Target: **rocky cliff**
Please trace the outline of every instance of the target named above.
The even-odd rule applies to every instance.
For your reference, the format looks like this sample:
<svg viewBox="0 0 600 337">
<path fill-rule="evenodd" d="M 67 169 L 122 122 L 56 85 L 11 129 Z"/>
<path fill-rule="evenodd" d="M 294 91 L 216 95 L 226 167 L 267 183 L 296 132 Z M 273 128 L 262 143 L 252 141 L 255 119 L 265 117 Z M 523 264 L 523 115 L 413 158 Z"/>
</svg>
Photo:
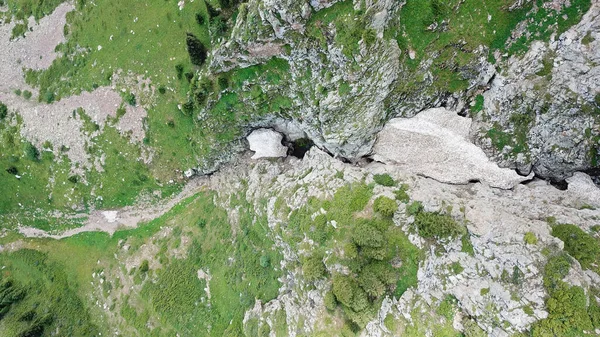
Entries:
<svg viewBox="0 0 600 337">
<path fill-rule="evenodd" d="M 370 153 L 376 134 L 391 117 L 413 117 L 426 108 L 443 106 L 462 114 L 472 114 L 475 120 L 470 137 L 503 167 L 516 168 L 525 176 L 532 170 L 541 177 L 562 180 L 576 171 L 594 172 L 598 167 L 600 99 L 598 56 L 598 17 L 600 9 L 598 2 L 516 2 L 510 6 L 490 7 L 454 2 L 432 8 L 394 1 L 268 1 L 252 0 L 242 4 L 232 31 L 212 53 L 210 69 L 216 73 L 266 62 L 274 56 L 289 62 L 289 80 L 283 84 L 293 103 L 280 118 L 300 129 L 319 146 L 335 155 L 355 160 Z M 255 124 L 276 126 L 279 121 L 267 118 Z M 511 25 L 494 20 L 504 20 L 503 15 L 516 22 Z"/>
</svg>

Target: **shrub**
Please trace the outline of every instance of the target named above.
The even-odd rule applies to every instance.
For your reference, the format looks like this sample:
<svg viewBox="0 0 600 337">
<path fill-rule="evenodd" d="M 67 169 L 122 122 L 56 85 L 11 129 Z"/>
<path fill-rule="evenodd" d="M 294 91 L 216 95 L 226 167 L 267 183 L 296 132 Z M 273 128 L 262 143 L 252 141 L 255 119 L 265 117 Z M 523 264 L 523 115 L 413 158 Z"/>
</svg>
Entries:
<svg viewBox="0 0 600 337">
<path fill-rule="evenodd" d="M 481 328 L 478 325 L 473 319 L 468 319 L 463 322 L 464 332 L 464 336 L 467 337 L 485 337 L 489 335 Z"/>
<path fill-rule="evenodd" d="M 192 81 L 194 77 L 194 73 L 190 71 L 185 73 L 185 77 L 188 83 L 192 83 L 190 82 Z"/>
<path fill-rule="evenodd" d="M 385 285 L 381 281 L 375 274 L 366 272 L 361 272 L 357 280 L 360 286 L 368 295 L 372 297 L 377 298 L 383 295 L 385 291 Z"/>
<path fill-rule="evenodd" d="M 457 302 L 457 299 L 453 296 L 448 294 L 440 304 L 436 311 L 437 314 L 446 318 L 447 320 L 451 320 L 454 316 L 454 306 Z"/>
<path fill-rule="evenodd" d="M 537 244 L 538 240 L 536 236 L 533 232 L 526 232 L 524 236 L 524 240 L 526 244 L 530 244 L 533 245 Z"/>
<path fill-rule="evenodd" d="M 427 238 L 438 237 L 436 238 L 454 237 L 465 232 L 464 228 L 455 221 L 451 216 L 435 212 L 434 213 L 428 212 L 419 212 L 415 218 L 415 223 L 421 236 Z"/>
<path fill-rule="evenodd" d="M 483 296 L 487 295 L 490 292 L 490 288 L 481 288 L 480 291 L 480 295 Z"/>
<path fill-rule="evenodd" d="M 13 175 L 17 175 L 18 173 L 18 169 L 14 166 L 10 166 L 7 170 L 6 168 L 6 172 Z"/>
<path fill-rule="evenodd" d="M 464 269 L 460 263 L 461 262 L 453 262 L 450 266 L 452 273 L 456 275 L 461 273 Z"/>
<path fill-rule="evenodd" d="M 55 93 L 51 91 L 46 91 L 43 97 L 43 101 L 48 104 L 50 104 L 54 102 L 56 98 Z"/>
<path fill-rule="evenodd" d="M 39 161 L 39 151 L 32 143 L 28 142 L 25 146 L 25 154 L 26 158 L 32 161 Z"/>
<path fill-rule="evenodd" d="M 220 76 L 217 81 L 219 87 L 221 91 L 222 91 L 226 90 L 229 86 L 229 80 L 226 78 L 228 77 Z"/>
<path fill-rule="evenodd" d="M 28 100 L 32 97 L 32 93 L 28 90 L 24 90 L 23 93 L 23 97 Z"/>
<path fill-rule="evenodd" d="M 130 93 L 125 94 L 123 98 L 125 102 L 132 106 L 136 106 L 137 102 L 136 101 L 136 97 L 133 93 L 129 92 Z"/>
<path fill-rule="evenodd" d="M 327 309 L 331 311 L 333 311 L 335 310 L 337 306 L 337 302 L 335 298 L 335 296 L 332 291 L 330 291 L 326 293 L 324 299 L 324 304 Z"/>
<path fill-rule="evenodd" d="M 271 264 L 270 257 L 267 255 L 262 255 L 260 258 L 259 263 L 261 267 L 266 268 L 270 266 Z"/>
<path fill-rule="evenodd" d="M 377 174 L 373 176 L 375 182 L 380 185 L 390 187 L 395 185 L 396 184 L 393 178 L 388 174 Z"/>
<path fill-rule="evenodd" d="M 2 120 L 7 117 L 8 113 L 8 109 L 6 105 L 4 103 L 0 102 L 0 120 Z"/>
<path fill-rule="evenodd" d="M 386 217 L 392 217 L 397 210 L 398 206 L 395 201 L 389 198 L 384 196 L 380 196 L 375 200 L 374 205 L 374 210 L 382 215 Z"/>
<path fill-rule="evenodd" d="M 74 184 L 78 183 L 78 176 L 74 175 L 72 177 L 71 175 L 68 179 L 68 181 Z"/>
<path fill-rule="evenodd" d="M 201 13 L 196 13 L 195 18 L 198 25 L 203 26 L 205 23 L 205 19 L 203 14 Z"/>
<path fill-rule="evenodd" d="M 383 234 L 378 230 L 366 222 L 362 222 L 357 224 L 354 230 L 353 236 L 353 240 L 358 246 L 365 247 L 381 247 L 384 241 Z"/>
<path fill-rule="evenodd" d="M 334 294 L 337 301 L 347 306 L 351 306 L 354 294 L 355 287 L 354 281 L 350 277 L 339 274 L 336 274 L 333 279 L 332 286 L 332 290 Z"/>
<path fill-rule="evenodd" d="M 212 18 L 217 16 L 221 13 L 213 7 L 209 2 L 205 1 L 204 1 L 207 11 L 208 14 L 210 18 Z"/>
<path fill-rule="evenodd" d="M 421 202 L 417 201 L 415 201 L 408 206 L 406 211 L 408 215 L 413 216 L 417 215 L 418 214 L 423 211 L 424 208 Z"/>
<path fill-rule="evenodd" d="M 470 237 L 468 233 L 466 233 L 461 237 L 461 241 L 462 245 L 461 248 L 461 252 L 467 253 L 470 256 L 474 256 L 474 248 L 470 239 Z"/>
<path fill-rule="evenodd" d="M 326 273 L 326 269 L 324 264 L 322 260 L 324 256 L 315 253 L 309 257 L 304 260 L 302 265 L 302 269 L 304 277 L 307 281 L 314 281 L 319 279 L 323 277 Z"/>
<path fill-rule="evenodd" d="M 408 188 L 408 185 L 406 184 L 402 184 L 399 189 L 394 192 L 396 199 L 397 200 L 401 202 L 406 204 L 407 203 L 410 201 L 410 198 L 407 192 Z"/>
<path fill-rule="evenodd" d="M 182 64 L 177 64 L 175 67 L 176 72 L 177 76 L 177 77 L 180 81 L 183 77 L 184 68 Z"/>
<path fill-rule="evenodd" d="M 21 96 L 22 95 L 22 91 L 19 89 L 15 89 L 14 92 L 17 96 Z"/>
<path fill-rule="evenodd" d="M 164 86 L 160 86 L 158 89 L 159 93 L 163 95 L 166 93 L 166 88 Z"/>
<path fill-rule="evenodd" d="M 139 271 L 142 273 L 147 273 L 149 270 L 149 264 L 148 260 L 143 260 L 139 267 Z"/>
<path fill-rule="evenodd" d="M 581 229 L 577 226 L 570 224 L 560 224 L 552 227 L 552 235 L 562 240 L 565 244 L 564 249 L 572 256 L 579 261 L 579 262 L 584 269 L 588 269 L 600 259 L 600 245 L 596 239 Z"/>
<path fill-rule="evenodd" d="M 191 63 L 197 66 L 201 66 L 205 63 L 207 56 L 207 50 L 203 43 L 194 35 L 189 32 L 186 37 L 186 42 L 188 54 L 189 54 Z"/>
</svg>

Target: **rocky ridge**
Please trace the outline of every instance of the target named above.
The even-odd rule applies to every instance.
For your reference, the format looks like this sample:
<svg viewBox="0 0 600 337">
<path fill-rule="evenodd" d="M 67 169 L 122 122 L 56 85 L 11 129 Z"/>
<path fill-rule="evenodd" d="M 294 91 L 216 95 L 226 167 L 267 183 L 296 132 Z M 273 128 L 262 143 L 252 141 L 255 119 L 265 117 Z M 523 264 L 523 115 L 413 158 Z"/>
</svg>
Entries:
<svg viewBox="0 0 600 337">
<path fill-rule="evenodd" d="M 285 90 L 293 100 L 293 107 L 280 119 L 267 118 L 254 122 L 255 126 L 274 127 L 282 119 L 300 129 L 320 147 L 336 155 L 354 160 L 371 153 L 375 137 L 391 117 L 412 117 L 426 108 L 444 106 L 466 114 L 472 107 L 475 96 L 483 92 L 484 104 L 481 113 L 475 113 L 470 138 L 503 167 L 514 168 L 526 176 L 533 170 L 540 177 L 562 180 L 576 171 L 593 171 L 598 165 L 599 120 L 597 112 L 600 108 L 595 100 L 600 94 L 597 56 L 599 3 L 594 1 L 580 23 L 560 35 L 553 35 L 548 42 L 538 41 L 533 43 L 528 53 L 522 56 L 516 55 L 493 64 L 485 56 L 490 47 L 482 45 L 474 51 L 475 57 L 459 72 L 468 82 L 467 89 L 451 93 L 432 86 L 435 79 L 432 63 L 436 58 L 436 51 L 425 56 L 416 71 L 406 66 L 405 58 L 414 59 L 414 51 L 386 37 L 394 18 L 404 6 L 403 2 L 381 1 L 353 2 L 349 17 L 362 22 L 366 33 L 340 45 L 343 34 L 325 13 L 332 5 L 343 16 L 348 2 L 332 1 L 271 2 L 260 0 L 253 0 L 241 5 L 232 33 L 212 53 L 210 70 L 218 73 L 262 63 L 274 56 L 289 62 L 292 81 Z M 311 30 L 315 21 L 325 39 L 320 41 Z M 514 3 L 513 10 L 525 6 L 530 2 Z M 558 8 L 565 4 L 547 4 Z M 534 5 L 532 11 L 540 10 Z"/>
</svg>

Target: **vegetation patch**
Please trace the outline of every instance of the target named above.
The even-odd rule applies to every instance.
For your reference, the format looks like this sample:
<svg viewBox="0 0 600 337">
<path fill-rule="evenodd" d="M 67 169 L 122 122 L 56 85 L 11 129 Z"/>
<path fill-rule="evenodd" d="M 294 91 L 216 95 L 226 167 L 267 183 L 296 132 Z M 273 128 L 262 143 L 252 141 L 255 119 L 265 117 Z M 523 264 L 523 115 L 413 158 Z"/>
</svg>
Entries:
<svg viewBox="0 0 600 337">
<path fill-rule="evenodd" d="M 582 268 L 596 270 L 598 269 L 598 262 L 600 258 L 600 244 L 598 240 L 575 225 L 569 224 L 558 224 L 552 227 L 552 235 L 562 240 L 565 244 L 564 249 L 581 264 Z"/>
</svg>

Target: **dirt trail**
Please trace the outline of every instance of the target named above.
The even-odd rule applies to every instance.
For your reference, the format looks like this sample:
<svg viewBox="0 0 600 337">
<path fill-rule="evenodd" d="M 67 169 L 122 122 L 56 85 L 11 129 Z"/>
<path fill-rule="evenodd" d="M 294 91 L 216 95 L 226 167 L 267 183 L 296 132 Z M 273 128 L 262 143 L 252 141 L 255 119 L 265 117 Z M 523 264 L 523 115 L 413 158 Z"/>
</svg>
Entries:
<svg viewBox="0 0 600 337">
<path fill-rule="evenodd" d="M 142 222 L 147 222 L 162 216 L 182 201 L 209 187 L 210 183 L 210 177 L 198 177 L 189 181 L 181 192 L 171 199 L 164 200 L 156 205 L 142 205 L 130 206 L 115 210 L 96 210 L 91 212 L 84 225 L 80 227 L 66 231 L 60 234 L 51 234 L 43 230 L 31 227 L 20 227 L 19 232 L 26 237 L 31 237 L 60 239 L 73 236 L 85 232 L 104 232 L 113 235 L 117 230 L 137 228 Z"/>
</svg>

